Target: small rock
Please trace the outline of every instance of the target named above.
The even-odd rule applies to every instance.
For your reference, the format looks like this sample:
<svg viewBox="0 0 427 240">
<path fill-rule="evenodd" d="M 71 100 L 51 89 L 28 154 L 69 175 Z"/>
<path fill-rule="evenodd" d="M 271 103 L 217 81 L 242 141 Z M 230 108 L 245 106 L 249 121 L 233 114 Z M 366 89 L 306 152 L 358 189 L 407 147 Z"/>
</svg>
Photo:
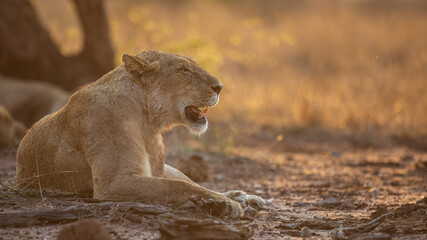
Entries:
<svg viewBox="0 0 427 240">
<path fill-rule="evenodd" d="M 379 190 L 376 188 L 371 188 L 369 191 L 369 195 L 375 197 L 379 195 L 380 195 L 380 190 Z"/>
<path fill-rule="evenodd" d="M 345 234 L 343 230 L 343 227 L 341 226 L 338 228 L 333 229 L 330 233 L 330 235 L 332 238 L 333 239 L 343 239 L 345 238 Z"/>
<path fill-rule="evenodd" d="M 307 238 L 312 236 L 313 235 L 313 231 L 307 227 L 303 227 L 301 231 L 301 233 L 300 237 L 303 238 Z"/>
<path fill-rule="evenodd" d="M 188 160 L 180 159 L 178 161 L 177 165 L 177 169 L 179 170 L 192 180 L 196 182 L 201 182 L 208 181 L 210 177 L 210 168 L 207 162 L 201 156 L 197 155 L 192 155 Z"/>
<path fill-rule="evenodd" d="M 258 211 L 250 206 L 248 206 L 244 208 L 244 214 L 243 219 L 251 220 L 255 219 L 258 215 Z"/>
<path fill-rule="evenodd" d="M 76 223 L 74 223 L 64 226 L 60 231 L 57 238 L 59 240 L 111 240 L 111 237 L 106 229 L 99 220 L 92 218 L 88 218 L 90 219 L 85 219 L 81 220 Z"/>
<path fill-rule="evenodd" d="M 342 154 L 341 153 L 341 152 L 337 150 L 334 150 L 330 153 L 332 154 L 330 155 L 335 157 L 340 158 Z"/>
<path fill-rule="evenodd" d="M 221 174 L 216 174 L 215 176 L 215 180 L 216 180 L 220 181 L 224 179 L 224 176 Z"/>
<path fill-rule="evenodd" d="M 341 200 L 337 198 L 326 198 L 326 199 L 316 202 L 316 205 L 319 205 L 323 207 L 328 207 L 335 206 L 341 204 Z"/>
</svg>

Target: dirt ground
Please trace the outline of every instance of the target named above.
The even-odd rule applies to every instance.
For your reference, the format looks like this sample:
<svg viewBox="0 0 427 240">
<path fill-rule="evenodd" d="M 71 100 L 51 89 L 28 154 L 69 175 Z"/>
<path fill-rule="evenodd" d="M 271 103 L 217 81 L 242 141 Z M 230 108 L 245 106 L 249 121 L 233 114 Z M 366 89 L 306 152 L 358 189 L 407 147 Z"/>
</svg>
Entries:
<svg viewBox="0 0 427 240">
<path fill-rule="evenodd" d="M 425 198 L 427 191 L 427 152 L 412 148 L 410 144 L 405 146 L 392 141 L 368 137 L 350 138 L 343 135 L 328 135 L 321 132 L 288 132 L 277 129 L 261 128 L 254 128 L 249 132 L 241 131 L 232 144 L 230 151 L 215 151 L 216 145 L 214 131 L 201 139 L 195 139 L 180 129 L 167 134 L 165 140 L 167 150 L 166 161 L 175 167 L 179 158 L 186 158 L 196 153 L 202 156 L 211 168 L 210 180 L 200 184 L 217 191 L 239 189 L 262 197 L 269 203 L 255 219 L 247 223 L 254 231 L 253 239 L 279 239 L 300 238 L 302 227 L 308 227 L 311 231 L 311 238 L 329 239 L 336 235 L 336 229 L 340 227 L 353 227 L 369 222 L 385 213 L 390 213 L 381 224 L 366 233 L 358 233 L 359 239 L 394 239 L 427 239 L 427 203 Z M 15 160 L 16 146 L 0 152 L 0 214 L 38 209 L 65 208 L 63 201 L 71 198 L 43 194 L 43 200 L 38 192 L 21 191 L 17 192 L 7 186 L 13 186 L 15 175 Z M 156 239 L 160 237 L 158 222 L 178 216 L 198 219 L 213 218 L 200 211 L 183 212 L 173 210 L 164 214 L 144 216 L 140 222 L 132 221 L 111 209 L 107 214 L 95 215 L 106 227 L 114 239 Z M 63 224 L 50 224 L 18 228 L 14 227 L 0 227 L 0 239 L 55 239 Z M 381 231 L 383 235 L 374 235 Z"/>
</svg>

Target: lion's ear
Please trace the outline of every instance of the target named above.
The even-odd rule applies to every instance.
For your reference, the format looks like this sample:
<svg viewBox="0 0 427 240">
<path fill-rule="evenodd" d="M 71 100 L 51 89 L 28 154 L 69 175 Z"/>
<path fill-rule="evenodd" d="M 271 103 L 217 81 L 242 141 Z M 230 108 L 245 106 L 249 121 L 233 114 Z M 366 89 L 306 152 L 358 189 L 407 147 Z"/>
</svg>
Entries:
<svg viewBox="0 0 427 240">
<path fill-rule="evenodd" d="M 143 59 L 137 56 L 127 55 L 129 54 L 123 54 L 122 56 L 122 60 L 124 63 L 125 69 L 133 76 L 139 78 L 141 77 L 143 73 L 148 72 L 158 72 L 160 67 L 160 63 L 157 61 L 150 63 Z"/>
</svg>

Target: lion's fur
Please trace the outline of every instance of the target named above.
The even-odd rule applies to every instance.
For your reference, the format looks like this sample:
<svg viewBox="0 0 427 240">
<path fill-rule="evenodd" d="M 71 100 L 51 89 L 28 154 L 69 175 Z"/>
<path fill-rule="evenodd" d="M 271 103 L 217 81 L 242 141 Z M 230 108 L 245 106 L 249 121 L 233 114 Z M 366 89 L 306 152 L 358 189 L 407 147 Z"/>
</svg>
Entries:
<svg viewBox="0 0 427 240">
<path fill-rule="evenodd" d="M 191 59 L 169 53 L 150 51 L 135 56 L 123 55 L 124 66 L 120 66 L 96 81 L 73 94 L 66 106 L 58 111 L 43 118 L 32 126 L 20 144 L 17 155 L 17 185 L 22 186 L 30 184 L 30 188 L 40 186 L 46 190 L 54 190 L 58 192 L 87 193 L 98 199 L 137 199 L 152 203 L 187 202 L 192 195 L 225 203 L 223 214 L 232 217 L 242 216 L 242 208 L 238 203 L 219 193 L 211 191 L 194 183 L 179 171 L 165 164 L 163 153 L 164 147 L 162 141 L 161 133 L 177 124 L 185 125 L 195 132 L 200 133 L 206 129 L 206 125 L 197 124 L 187 119 L 184 110 L 185 106 L 214 106 L 218 100 L 218 93 L 212 90 L 212 85 L 221 84 L 218 80 L 201 68 Z"/>
<path fill-rule="evenodd" d="M 6 147 L 12 142 L 14 135 L 15 130 L 14 127 L 14 123 L 13 119 L 7 110 L 1 105 L 0 106 L 0 149 L 4 147 Z"/>
<path fill-rule="evenodd" d="M 46 115 L 55 112 L 65 105 L 69 98 L 69 94 L 62 90 L 46 83 L 25 81 L 0 75 L 0 103 L 7 109 L 14 119 L 24 123 L 29 128 L 36 122 Z"/>
<path fill-rule="evenodd" d="M 14 120 L 10 113 L 8 111 L 4 106 L 0 104 L 0 149 L 1 149 L 21 140 L 22 138 L 25 134 L 26 129 L 25 125 L 18 121 Z"/>
</svg>

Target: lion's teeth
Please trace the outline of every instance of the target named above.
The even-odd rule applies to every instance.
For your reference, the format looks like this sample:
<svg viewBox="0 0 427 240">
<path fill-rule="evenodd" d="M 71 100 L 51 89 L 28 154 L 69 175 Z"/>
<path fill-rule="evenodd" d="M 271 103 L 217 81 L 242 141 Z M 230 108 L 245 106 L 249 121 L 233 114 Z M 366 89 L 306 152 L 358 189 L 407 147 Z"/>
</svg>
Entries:
<svg viewBox="0 0 427 240">
<path fill-rule="evenodd" d="M 208 107 L 197 107 L 198 110 L 202 113 L 207 113 L 208 109 Z"/>
</svg>

